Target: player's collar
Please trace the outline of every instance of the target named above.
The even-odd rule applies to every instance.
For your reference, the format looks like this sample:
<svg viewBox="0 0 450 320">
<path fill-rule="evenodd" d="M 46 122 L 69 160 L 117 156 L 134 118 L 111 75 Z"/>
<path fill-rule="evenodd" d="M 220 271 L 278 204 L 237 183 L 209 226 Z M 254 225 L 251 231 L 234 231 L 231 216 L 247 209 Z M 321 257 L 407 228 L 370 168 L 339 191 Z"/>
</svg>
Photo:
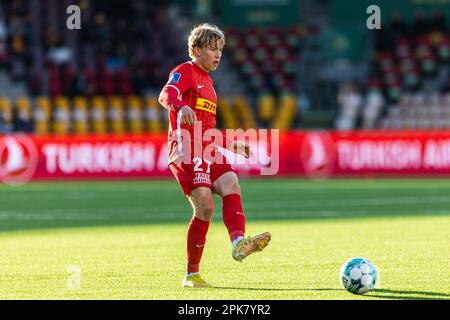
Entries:
<svg viewBox="0 0 450 320">
<path fill-rule="evenodd" d="M 199 66 L 192 60 L 192 64 L 194 67 L 195 68 L 200 71 L 200 72 L 205 74 L 208 75 L 208 72 L 203 69 Z"/>
</svg>

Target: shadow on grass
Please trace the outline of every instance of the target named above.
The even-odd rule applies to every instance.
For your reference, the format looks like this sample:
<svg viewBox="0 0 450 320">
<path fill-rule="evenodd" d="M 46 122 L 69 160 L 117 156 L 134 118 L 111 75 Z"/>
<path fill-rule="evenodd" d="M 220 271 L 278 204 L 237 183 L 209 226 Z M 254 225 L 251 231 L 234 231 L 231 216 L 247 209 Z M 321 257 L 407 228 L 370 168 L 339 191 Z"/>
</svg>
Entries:
<svg viewBox="0 0 450 320">
<path fill-rule="evenodd" d="M 368 293 L 367 296 L 385 299 L 389 299 L 412 300 L 450 300 L 450 294 L 441 293 L 435 292 L 431 292 L 411 290 L 401 290 L 379 289 L 375 289 Z"/>
<path fill-rule="evenodd" d="M 182 224 L 187 225 L 191 219 L 192 209 L 174 180 L 167 181 L 118 181 L 96 182 L 40 183 L 33 183 L 15 188 L 0 186 L 0 234 L 5 232 L 31 230 L 95 227 Z M 297 221 L 400 217 L 427 216 L 450 216 L 448 190 L 444 188 L 420 188 L 421 184 L 416 187 L 405 186 L 403 181 L 389 183 L 391 187 L 386 186 L 386 182 L 382 182 L 377 188 L 367 188 L 366 181 L 349 182 L 352 188 L 346 188 L 345 181 L 331 183 L 332 189 L 325 183 L 319 190 L 316 184 L 303 181 L 267 180 L 259 180 L 251 182 L 244 182 L 246 193 L 244 204 L 249 221 L 282 221 L 293 220 Z M 220 198 L 215 197 L 215 209 L 212 221 L 221 223 L 222 218 Z M 374 202 L 374 196 L 378 197 L 380 203 Z M 297 183 L 304 188 L 297 189 Z M 309 186 L 314 187 L 308 194 Z"/>
<path fill-rule="evenodd" d="M 375 289 L 363 296 L 385 299 L 410 300 L 450 300 L 450 294 L 434 292 L 416 291 L 400 290 L 378 289 Z M 303 292 L 314 291 L 336 291 L 345 292 L 345 289 L 327 288 L 265 288 L 231 287 L 227 287 L 213 286 L 212 289 L 233 290 L 265 291 L 298 292 L 305 291 Z"/>
</svg>

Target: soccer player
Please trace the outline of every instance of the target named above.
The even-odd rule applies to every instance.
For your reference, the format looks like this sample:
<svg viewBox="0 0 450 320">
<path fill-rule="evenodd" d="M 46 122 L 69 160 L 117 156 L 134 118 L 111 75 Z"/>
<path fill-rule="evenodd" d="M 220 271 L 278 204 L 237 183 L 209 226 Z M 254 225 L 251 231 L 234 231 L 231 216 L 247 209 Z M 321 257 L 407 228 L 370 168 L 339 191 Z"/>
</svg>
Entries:
<svg viewBox="0 0 450 320">
<path fill-rule="evenodd" d="M 213 153 L 214 157 L 208 157 L 203 154 L 198 158 L 194 152 L 186 150 L 185 132 L 189 133 L 190 137 L 194 136 L 195 127 L 200 127 L 202 135 L 201 140 L 194 138 L 187 143 L 193 151 L 196 144 L 203 149 L 212 142 L 202 138 L 206 130 L 215 128 L 216 118 L 217 97 L 213 86 L 213 82 L 208 73 L 216 70 L 219 64 L 225 42 L 224 32 L 216 26 L 208 24 L 202 24 L 197 26 L 191 31 L 188 42 L 189 55 L 192 60 L 181 64 L 172 69 L 169 75 L 169 79 L 159 95 L 159 101 L 169 112 L 168 153 L 168 162 L 171 170 L 191 204 L 193 209 L 193 215 L 187 231 L 187 271 L 181 285 L 185 287 L 206 287 L 211 286 L 200 276 L 199 267 L 214 206 L 213 193 L 222 198 L 222 209 L 223 221 L 228 231 L 232 246 L 232 257 L 239 262 L 251 254 L 263 250 L 272 238 L 269 231 L 253 237 L 245 237 L 245 224 L 246 220 L 242 206 L 240 188 L 236 172 L 224 157 L 217 162 L 217 154 Z M 246 143 L 239 141 L 234 141 L 226 145 L 230 151 L 247 157 L 251 156 L 251 150 Z"/>
</svg>

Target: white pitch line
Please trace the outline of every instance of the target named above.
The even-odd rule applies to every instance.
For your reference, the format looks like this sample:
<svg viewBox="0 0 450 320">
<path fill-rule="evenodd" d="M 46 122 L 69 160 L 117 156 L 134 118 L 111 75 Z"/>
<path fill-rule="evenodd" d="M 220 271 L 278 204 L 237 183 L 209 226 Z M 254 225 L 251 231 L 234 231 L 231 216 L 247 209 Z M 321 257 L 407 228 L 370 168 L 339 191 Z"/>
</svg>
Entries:
<svg viewBox="0 0 450 320">
<path fill-rule="evenodd" d="M 358 199 L 335 200 L 313 201 L 309 200 L 306 201 L 298 200 L 298 202 L 288 201 L 257 201 L 259 202 L 245 204 L 245 199 L 244 202 L 244 207 L 255 209 L 262 208 L 313 208 L 317 207 L 318 208 L 340 206 L 370 206 L 393 205 L 420 204 L 445 203 L 450 203 L 450 197 L 432 197 L 416 198 L 412 197 L 390 198 L 372 198 Z"/>
<path fill-rule="evenodd" d="M 263 209 L 280 210 L 280 213 L 273 212 L 272 216 L 277 218 L 312 217 L 320 216 L 325 217 L 341 216 L 346 213 L 345 207 L 358 207 L 357 213 L 352 212 L 352 215 L 363 215 L 371 212 L 363 208 L 369 206 L 419 204 L 450 203 L 450 197 L 430 197 L 418 198 L 410 197 L 390 198 L 375 198 L 339 200 L 327 200 L 326 202 L 316 201 L 301 201 L 297 202 L 277 201 L 260 201 L 253 203 L 244 202 L 244 207 L 250 216 L 255 211 L 255 217 L 258 217 L 257 213 L 259 209 Z M 140 207 L 113 207 L 91 208 L 87 209 L 79 208 L 63 208 L 16 210 L 0 210 L 0 220 L 40 220 L 44 221 L 57 220 L 68 220 L 83 221 L 120 219 L 141 220 L 178 219 L 190 216 L 190 209 L 172 205 L 173 206 L 164 206 L 164 212 L 150 208 Z M 438 210 L 428 210 L 423 210 L 423 214 L 450 214 L 449 210 L 442 209 Z M 313 209 L 330 208 L 332 210 L 306 211 L 298 211 L 304 209 Z M 344 208 L 335 208 L 340 206 Z"/>
</svg>

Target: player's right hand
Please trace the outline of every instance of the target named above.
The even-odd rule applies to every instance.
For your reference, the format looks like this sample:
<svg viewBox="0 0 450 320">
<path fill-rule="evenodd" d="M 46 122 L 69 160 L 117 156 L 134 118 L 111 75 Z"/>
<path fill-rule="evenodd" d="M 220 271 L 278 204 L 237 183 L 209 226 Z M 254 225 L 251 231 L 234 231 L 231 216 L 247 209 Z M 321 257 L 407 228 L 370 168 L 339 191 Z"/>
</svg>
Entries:
<svg viewBox="0 0 450 320">
<path fill-rule="evenodd" d="M 181 120 L 182 124 L 191 125 L 193 125 L 196 120 L 196 116 L 195 112 L 188 106 L 186 105 L 182 107 L 179 112 L 181 117 Z"/>
</svg>

